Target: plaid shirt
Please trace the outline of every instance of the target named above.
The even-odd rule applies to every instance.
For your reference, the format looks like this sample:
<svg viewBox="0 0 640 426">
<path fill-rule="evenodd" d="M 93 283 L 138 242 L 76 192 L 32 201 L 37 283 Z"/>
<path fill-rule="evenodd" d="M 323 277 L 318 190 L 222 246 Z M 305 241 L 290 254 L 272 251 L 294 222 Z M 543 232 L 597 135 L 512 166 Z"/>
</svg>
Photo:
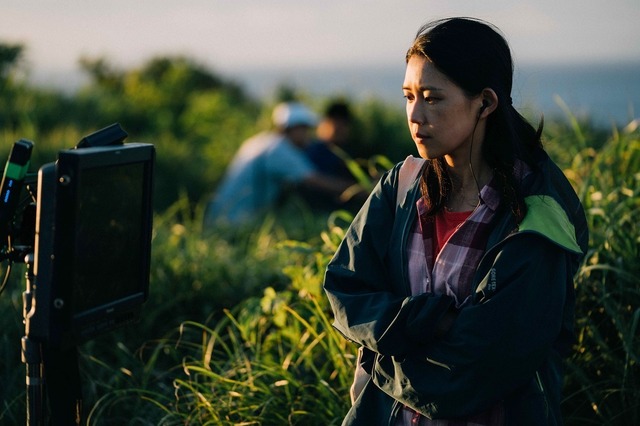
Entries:
<svg viewBox="0 0 640 426">
<path fill-rule="evenodd" d="M 479 205 L 442 246 L 441 252 L 434 256 L 435 217 L 426 215 L 423 198 L 417 202 L 418 216 L 407 247 L 409 263 L 409 278 L 413 295 L 425 293 L 444 294 L 452 296 L 456 302 L 456 307 L 462 308 L 470 301 L 472 290 L 472 280 L 485 248 L 490 229 L 489 225 L 500 203 L 500 195 L 493 180 L 481 190 Z M 408 407 L 402 409 L 395 426 L 495 426 L 504 424 L 502 404 L 498 404 L 487 412 L 466 419 L 446 420 L 429 420 Z"/>
</svg>

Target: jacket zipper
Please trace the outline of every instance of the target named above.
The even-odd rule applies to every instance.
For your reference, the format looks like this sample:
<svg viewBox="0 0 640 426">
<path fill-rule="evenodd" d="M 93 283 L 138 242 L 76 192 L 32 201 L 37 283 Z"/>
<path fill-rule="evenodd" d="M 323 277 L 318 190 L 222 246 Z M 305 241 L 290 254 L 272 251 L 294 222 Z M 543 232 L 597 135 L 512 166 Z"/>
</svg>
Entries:
<svg viewBox="0 0 640 426">
<path fill-rule="evenodd" d="M 545 408 L 545 418 L 549 419 L 549 406 L 546 391 L 540 376 L 539 371 L 536 371 L 535 375 L 536 379 L 536 382 L 543 396 Z"/>
<path fill-rule="evenodd" d="M 397 420 L 398 413 L 400 412 L 402 404 L 397 400 L 394 400 L 394 402 L 392 406 L 391 414 L 388 422 L 388 426 L 393 426 L 396 424 Z"/>
</svg>

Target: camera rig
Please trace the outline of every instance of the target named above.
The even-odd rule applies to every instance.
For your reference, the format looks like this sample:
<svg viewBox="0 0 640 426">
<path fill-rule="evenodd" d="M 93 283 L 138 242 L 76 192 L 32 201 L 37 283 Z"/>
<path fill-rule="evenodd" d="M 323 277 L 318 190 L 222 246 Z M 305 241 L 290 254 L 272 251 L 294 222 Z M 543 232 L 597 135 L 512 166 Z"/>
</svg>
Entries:
<svg viewBox="0 0 640 426">
<path fill-rule="evenodd" d="M 117 123 L 84 137 L 74 148 L 60 151 L 55 162 L 43 165 L 35 175 L 28 173 L 34 143 L 24 139 L 15 142 L 6 164 L 0 188 L 0 260 L 7 263 L 6 275 L 2 288 L 6 285 L 12 263 L 23 262 L 27 265 L 26 288 L 23 294 L 23 312 L 26 333 L 22 339 L 22 360 L 26 364 L 27 406 L 27 425 L 42 425 L 48 414 L 53 425 L 80 424 L 82 405 L 81 389 L 77 361 L 77 344 L 140 319 L 141 308 L 148 296 L 152 223 L 152 193 L 155 147 L 145 143 L 123 143 L 128 134 Z"/>
</svg>

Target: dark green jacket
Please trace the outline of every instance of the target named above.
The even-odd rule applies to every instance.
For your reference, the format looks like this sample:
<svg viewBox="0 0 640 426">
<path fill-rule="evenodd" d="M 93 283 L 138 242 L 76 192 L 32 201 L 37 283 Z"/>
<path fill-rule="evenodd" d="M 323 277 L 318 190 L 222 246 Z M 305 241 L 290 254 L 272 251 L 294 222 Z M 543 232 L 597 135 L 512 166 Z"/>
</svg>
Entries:
<svg viewBox="0 0 640 426">
<path fill-rule="evenodd" d="M 402 402 L 431 418 L 456 418 L 483 412 L 502 400 L 509 425 L 553 425 L 562 423 L 559 408 L 562 383 L 561 360 L 571 349 L 574 336 L 574 298 L 573 278 L 587 250 L 588 232 L 583 209 L 569 182 L 541 150 L 538 168 L 523 182 L 529 211 L 520 226 L 507 208 L 496 212 L 485 254 L 475 274 L 473 304 L 460 310 L 450 330 L 442 336 L 435 336 L 435 326 L 445 314 L 455 308 L 450 296 L 427 294 L 410 296 L 405 249 L 409 232 L 416 215 L 415 203 L 421 194 L 416 180 L 404 201 L 396 204 L 396 193 L 399 165 L 384 175 L 355 219 L 326 271 L 324 286 L 335 316 L 334 327 L 348 339 L 364 347 L 363 367 L 373 376 L 345 418 L 344 425 L 390 425 Z"/>
</svg>

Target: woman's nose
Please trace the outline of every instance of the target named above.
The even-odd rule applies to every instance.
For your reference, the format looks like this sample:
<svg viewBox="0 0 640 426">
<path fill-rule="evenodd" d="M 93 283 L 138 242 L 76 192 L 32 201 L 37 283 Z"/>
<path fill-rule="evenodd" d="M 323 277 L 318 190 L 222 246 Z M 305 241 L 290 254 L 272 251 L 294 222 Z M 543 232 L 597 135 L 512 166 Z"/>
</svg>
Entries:
<svg viewBox="0 0 640 426">
<path fill-rule="evenodd" d="M 417 101 L 412 103 L 408 104 L 406 109 L 408 120 L 412 123 L 420 124 L 424 124 L 425 120 L 424 112 Z"/>
</svg>

